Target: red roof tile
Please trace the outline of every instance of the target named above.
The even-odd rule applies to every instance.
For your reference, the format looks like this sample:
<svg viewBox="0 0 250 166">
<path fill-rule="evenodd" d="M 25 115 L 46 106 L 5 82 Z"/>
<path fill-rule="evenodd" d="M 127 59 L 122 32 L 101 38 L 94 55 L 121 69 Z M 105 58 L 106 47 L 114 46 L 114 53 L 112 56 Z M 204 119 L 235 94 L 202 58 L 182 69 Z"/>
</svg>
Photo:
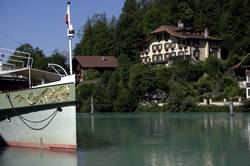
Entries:
<svg viewBox="0 0 250 166">
<path fill-rule="evenodd" d="M 117 57 L 111 56 L 74 56 L 74 58 L 82 67 L 87 68 L 114 68 L 118 67 L 118 62 L 116 58 Z"/>
</svg>

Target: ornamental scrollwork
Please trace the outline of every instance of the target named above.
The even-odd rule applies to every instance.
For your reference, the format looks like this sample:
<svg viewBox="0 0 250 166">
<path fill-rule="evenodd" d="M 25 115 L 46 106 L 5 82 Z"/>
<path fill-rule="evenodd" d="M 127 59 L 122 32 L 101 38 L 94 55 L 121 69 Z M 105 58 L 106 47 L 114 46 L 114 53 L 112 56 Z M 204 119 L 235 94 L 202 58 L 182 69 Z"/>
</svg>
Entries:
<svg viewBox="0 0 250 166">
<path fill-rule="evenodd" d="M 47 88 L 41 92 L 39 93 L 41 94 L 37 94 L 34 92 L 32 92 L 25 96 L 21 95 L 17 95 L 15 98 L 16 101 L 18 102 L 22 102 L 24 101 L 31 105 L 40 104 L 46 104 L 60 102 L 66 101 L 70 100 L 70 89 L 68 85 L 63 85 L 65 86 L 61 86 L 51 87 Z"/>
</svg>

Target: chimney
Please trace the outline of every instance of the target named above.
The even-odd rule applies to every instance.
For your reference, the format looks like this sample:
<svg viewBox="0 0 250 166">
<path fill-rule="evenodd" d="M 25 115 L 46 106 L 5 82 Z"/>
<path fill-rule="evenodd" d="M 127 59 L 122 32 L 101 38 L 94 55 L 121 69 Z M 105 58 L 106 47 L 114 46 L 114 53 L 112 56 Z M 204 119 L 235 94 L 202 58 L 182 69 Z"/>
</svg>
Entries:
<svg viewBox="0 0 250 166">
<path fill-rule="evenodd" d="M 184 28 L 184 23 L 180 22 L 182 21 L 180 19 L 178 22 L 178 27 L 180 28 Z"/>
<path fill-rule="evenodd" d="M 101 57 L 102 61 L 106 61 L 107 60 L 105 56 L 103 56 Z"/>
<path fill-rule="evenodd" d="M 204 33 L 204 37 L 207 38 L 209 37 L 209 32 L 208 28 L 205 28 Z"/>
</svg>

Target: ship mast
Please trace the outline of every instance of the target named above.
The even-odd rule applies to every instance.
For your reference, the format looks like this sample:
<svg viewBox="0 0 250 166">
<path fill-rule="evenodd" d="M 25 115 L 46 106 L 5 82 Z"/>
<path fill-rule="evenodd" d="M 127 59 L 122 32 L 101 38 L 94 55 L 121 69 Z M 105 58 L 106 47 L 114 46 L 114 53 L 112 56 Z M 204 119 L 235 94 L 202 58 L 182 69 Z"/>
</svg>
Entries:
<svg viewBox="0 0 250 166">
<path fill-rule="evenodd" d="M 67 30 L 67 34 L 69 42 L 69 59 L 70 71 L 70 75 L 74 74 L 73 73 L 72 64 L 72 39 L 74 36 L 74 31 L 72 23 L 71 25 L 70 10 L 70 4 L 71 4 L 70 0 L 67 0 L 67 9 L 66 18 Z"/>
</svg>

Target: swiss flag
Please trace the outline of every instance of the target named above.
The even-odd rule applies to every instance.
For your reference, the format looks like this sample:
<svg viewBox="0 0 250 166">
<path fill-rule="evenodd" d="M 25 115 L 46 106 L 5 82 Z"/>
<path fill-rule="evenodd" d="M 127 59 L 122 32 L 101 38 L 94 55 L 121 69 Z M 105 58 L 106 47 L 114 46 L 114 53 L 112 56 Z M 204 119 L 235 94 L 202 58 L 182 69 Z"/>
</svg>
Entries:
<svg viewBox="0 0 250 166">
<path fill-rule="evenodd" d="M 68 12 L 66 15 L 66 23 L 69 28 L 69 21 Z"/>
<path fill-rule="evenodd" d="M 69 8 L 69 3 L 67 7 L 66 18 L 66 23 L 68 28 L 69 28 L 70 20 L 69 16 L 70 18 L 70 12 L 69 14 L 70 9 Z"/>
</svg>

